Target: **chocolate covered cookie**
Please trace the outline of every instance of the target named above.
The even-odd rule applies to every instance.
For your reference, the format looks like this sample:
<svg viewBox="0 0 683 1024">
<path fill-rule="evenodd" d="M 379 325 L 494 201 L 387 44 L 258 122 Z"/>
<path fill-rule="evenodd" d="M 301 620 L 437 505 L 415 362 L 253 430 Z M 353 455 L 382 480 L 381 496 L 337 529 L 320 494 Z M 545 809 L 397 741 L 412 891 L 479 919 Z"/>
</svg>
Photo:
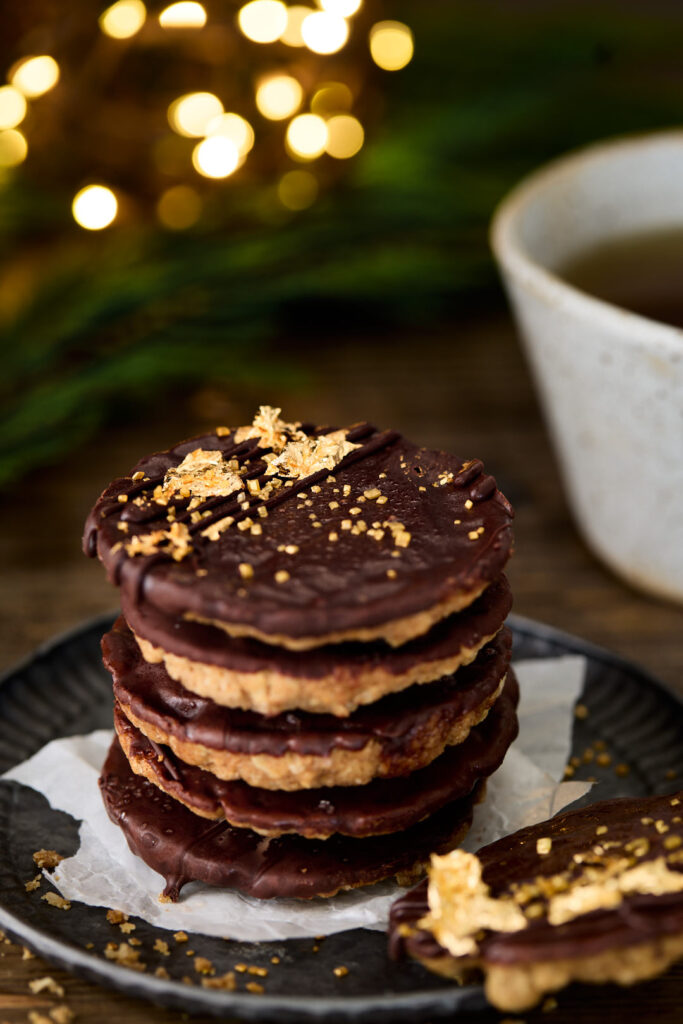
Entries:
<svg viewBox="0 0 683 1024">
<path fill-rule="evenodd" d="M 250 428 L 220 429 L 140 461 L 130 475 L 114 481 L 103 493 L 88 518 L 83 544 L 88 554 L 100 556 L 112 581 L 120 585 L 127 606 L 148 605 L 167 617 L 212 623 L 233 636 L 245 636 L 292 649 L 305 649 L 350 640 L 384 640 L 397 646 L 427 632 L 434 623 L 468 606 L 500 575 L 512 548 L 511 507 L 479 460 L 468 461 L 413 445 L 394 431 L 379 431 L 367 424 L 338 430 L 282 422 L 278 410 L 263 407 Z"/>
<path fill-rule="evenodd" d="M 531 1007 L 546 993 L 560 988 L 573 980 L 629 984 L 659 974 L 683 954 L 683 792 L 676 795 L 606 801 L 559 815 L 486 846 L 475 856 L 460 851 L 433 859 L 429 880 L 399 900 L 391 910 L 391 944 L 393 956 L 406 952 L 434 971 L 460 980 L 477 969 L 484 972 L 487 997 L 498 1008 L 515 1012 Z"/>
<path fill-rule="evenodd" d="M 332 786 L 362 785 L 376 777 L 404 776 L 429 764 L 449 746 L 464 741 L 470 730 L 484 718 L 501 691 L 510 660 L 511 633 L 506 629 L 480 651 L 474 662 L 442 680 L 383 698 L 342 718 L 295 711 L 269 717 L 222 706 L 188 692 L 167 674 L 162 665 L 146 663 L 122 618 L 102 640 L 105 665 L 113 675 L 114 696 L 127 717 L 150 741 L 167 746 L 185 763 L 203 768 L 223 780 L 242 779 L 250 785 L 275 790 L 293 790 Z"/>
</svg>

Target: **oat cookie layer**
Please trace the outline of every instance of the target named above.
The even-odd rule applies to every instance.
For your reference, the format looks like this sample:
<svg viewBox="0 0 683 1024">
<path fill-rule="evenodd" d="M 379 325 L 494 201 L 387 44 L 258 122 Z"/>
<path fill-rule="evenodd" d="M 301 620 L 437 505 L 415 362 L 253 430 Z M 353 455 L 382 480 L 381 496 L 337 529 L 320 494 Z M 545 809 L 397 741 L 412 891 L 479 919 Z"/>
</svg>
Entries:
<svg viewBox="0 0 683 1024">
<path fill-rule="evenodd" d="M 683 955 L 683 793 L 671 795 L 607 801 L 560 815 L 482 848 L 475 858 L 458 850 L 447 858 L 434 858 L 429 880 L 398 901 L 391 910 L 391 940 L 394 956 L 405 951 L 445 976 L 462 978 L 475 969 L 484 971 L 487 998 L 502 1010 L 517 1012 L 533 1006 L 543 995 L 575 980 L 628 984 L 658 974 Z"/>
<path fill-rule="evenodd" d="M 207 434 L 140 461 L 129 476 L 115 480 L 102 494 L 88 518 L 84 539 L 86 552 L 100 557 L 130 607 L 143 601 L 165 616 L 214 623 L 234 636 L 247 636 L 294 649 L 306 649 L 330 643 L 383 639 L 396 646 L 428 631 L 435 622 L 468 606 L 499 576 L 512 550 L 511 507 L 479 460 L 468 461 L 415 446 L 393 431 L 379 431 L 366 423 L 339 431 L 281 422 L 277 410 L 264 408 L 250 427 Z"/>
<path fill-rule="evenodd" d="M 130 605 L 122 594 L 122 612 L 135 635 L 144 659 L 152 664 L 162 662 L 168 673 L 188 690 L 226 706 L 272 715 L 291 709 L 345 716 L 359 707 L 415 684 L 432 682 L 471 662 L 483 645 L 496 635 L 511 607 L 510 588 L 504 575 L 485 589 L 480 598 L 458 615 L 443 620 L 422 636 L 396 649 L 379 640 L 368 644 L 350 643 L 315 648 L 303 653 L 245 638 L 228 637 L 221 629 L 182 619 L 170 620 L 145 604 Z"/>
<path fill-rule="evenodd" d="M 487 777 L 498 768 L 517 733 L 516 705 L 518 698 L 517 682 L 511 669 L 504 690 L 484 721 L 473 730 L 462 744 L 449 748 L 430 765 L 406 778 L 373 781 L 363 786 L 300 790 L 291 793 L 253 788 L 240 781 L 227 782 L 179 760 L 170 749 L 151 742 L 116 709 L 115 724 L 121 746 L 133 770 L 200 816 L 215 820 L 225 819 L 234 827 L 245 827 L 264 835 L 272 836 L 293 833 L 312 838 L 326 838 L 334 834 L 362 837 L 403 831 L 437 811 L 446 804 L 467 796 L 479 780 Z"/>
</svg>

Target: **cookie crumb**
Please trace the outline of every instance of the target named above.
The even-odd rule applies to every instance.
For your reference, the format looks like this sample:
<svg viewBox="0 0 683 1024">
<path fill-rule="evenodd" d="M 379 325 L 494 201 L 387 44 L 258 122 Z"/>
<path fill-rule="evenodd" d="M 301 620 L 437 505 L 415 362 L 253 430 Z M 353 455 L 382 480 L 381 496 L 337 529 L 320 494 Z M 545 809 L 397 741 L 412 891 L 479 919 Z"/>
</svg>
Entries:
<svg viewBox="0 0 683 1024">
<path fill-rule="evenodd" d="M 67 911 L 71 909 L 71 903 L 59 894 L 53 891 L 49 891 L 41 896 L 41 899 L 48 903 L 50 906 Z"/>
<path fill-rule="evenodd" d="M 236 979 L 234 972 L 230 971 L 219 977 L 213 977 L 203 978 L 201 982 L 202 987 L 209 989 L 213 989 L 229 991 L 235 991 L 237 987 Z"/>
<path fill-rule="evenodd" d="M 574 710 L 574 714 L 577 719 L 581 720 L 585 720 L 589 715 L 589 711 L 586 705 L 582 703 L 577 703 Z"/>
<path fill-rule="evenodd" d="M 333 971 L 334 975 L 339 978 L 347 976 L 349 973 L 349 969 L 345 965 L 341 965 L 334 968 Z"/>
<path fill-rule="evenodd" d="M 264 986 L 256 982 L 251 981 L 246 984 L 245 989 L 252 994 L 264 994 L 265 990 Z"/>
<path fill-rule="evenodd" d="M 70 1022 L 74 1020 L 75 1016 L 74 1012 L 64 1003 L 49 1010 L 49 1018 L 57 1024 L 70 1024 Z"/>
<path fill-rule="evenodd" d="M 42 869 L 46 868 L 51 869 L 57 866 L 64 858 L 64 857 L 53 850 L 48 850 L 42 849 L 33 853 L 33 860 L 38 867 Z"/>
<path fill-rule="evenodd" d="M 215 968 L 211 960 L 205 957 L 197 956 L 194 960 L 194 968 L 197 973 L 208 976 L 215 974 Z"/>
<path fill-rule="evenodd" d="M 164 956 L 170 956 L 170 950 L 167 942 L 159 938 L 157 938 L 154 943 L 153 949 L 157 952 L 161 953 Z"/>
<path fill-rule="evenodd" d="M 36 995 L 42 992 L 47 991 L 61 998 L 64 997 L 64 988 L 59 984 L 50 976 L 45 976 L 28 982 L 28 986 L 31 992 Z"/>
<path fill-rule="evenodd" d="M 40 887 L 42 880 L 43 876 L 40 874 L 25 883 L 25 892 L 31 892 L 36 890 Z"/>
<path fill-rule="evenodd" d="M 157 977 L 166 980 L 170 979 L 170 975 L 167 969 L 162 966 L 160 966 L 155 969 L 154 973 L 155 977 Z"/>
<path fill-rule="evenodd" d="M 184 943 L 188 941 L 188 935 L 183 931 L 179 931 L 173 934 L 174 940 L 178 943 Z"/>
</svg>

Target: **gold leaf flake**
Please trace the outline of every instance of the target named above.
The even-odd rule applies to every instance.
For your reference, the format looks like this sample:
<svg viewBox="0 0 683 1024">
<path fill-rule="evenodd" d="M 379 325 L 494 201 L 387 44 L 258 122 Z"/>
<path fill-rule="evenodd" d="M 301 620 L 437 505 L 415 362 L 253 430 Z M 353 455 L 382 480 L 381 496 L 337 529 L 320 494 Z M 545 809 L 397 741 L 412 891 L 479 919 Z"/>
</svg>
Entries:
<svg viewBox="0 0 683 1024">
<path fill-rule="evenodd" d="M 304 436 L 288 443 L 277 457 L 269 462 L 266 474 L 287 477 L 294 479 L 302 479 L 324 469 L 332 470 L 347 454 L 360 446 L 346 440 L 345 432 L 341 430 L 317 438 Z"/>
<path fill-rule="evenodd" d="M 252 438 L 258 438 L 258 447 L 265 448 L 271 448 L 276 452 L 281 452 L 289 440 L 305 436 L 299 429 L 300 423 L 287 423 L 280 419 L 281 408 L 266 406 L 261 406 L 251 425 L 246 427 L 241 427 L 236 430 L 234 439 L 237 444 Z"/>
<path fill-rule="evenodd" d="M 243 489 L 244 483 L 241 477 L 228 464 L 220 451 L 206 450 L 199 448 L 188 453 L 178 466 L 170 468 L 166 473 L 162 487 L 155 489 L 154 496 L 156 501 L 167 502 L 170 497 L 175 496 L 182 498 L 207 498 L 217 496 L 228 496 Z"/>
</svg>

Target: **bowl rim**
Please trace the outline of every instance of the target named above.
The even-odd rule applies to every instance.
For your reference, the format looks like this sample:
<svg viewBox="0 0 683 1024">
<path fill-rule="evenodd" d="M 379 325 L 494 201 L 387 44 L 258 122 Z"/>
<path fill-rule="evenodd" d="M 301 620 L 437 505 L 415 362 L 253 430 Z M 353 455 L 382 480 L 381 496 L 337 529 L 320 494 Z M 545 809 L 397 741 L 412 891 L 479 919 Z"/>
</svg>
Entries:
<svg viewBox="0 0 683 1024">
<path fill-rule="evenodd" d="M 514 282 L 546 304 L 612 332 L 618 330 L 624 342 L 637 345 L 658 343 L 663 349 L 680 354 L 683 337 L 683 329 L 651 319 L 594 296 L 572 285 L 532 257 L 519 238 L 518 226 L 521 215 L 538 193 L 559 178 L 575 172 L 585 164 L 614 158 L 631 151 L 679 143 L 683 154 L 683 129 L 669 129 L 614 137 L 573 150 L 543 165 L 526 176 L 506 194 L 494 209 L 489 230 L 489 243 L 499 266 Z"/>
</svg>

